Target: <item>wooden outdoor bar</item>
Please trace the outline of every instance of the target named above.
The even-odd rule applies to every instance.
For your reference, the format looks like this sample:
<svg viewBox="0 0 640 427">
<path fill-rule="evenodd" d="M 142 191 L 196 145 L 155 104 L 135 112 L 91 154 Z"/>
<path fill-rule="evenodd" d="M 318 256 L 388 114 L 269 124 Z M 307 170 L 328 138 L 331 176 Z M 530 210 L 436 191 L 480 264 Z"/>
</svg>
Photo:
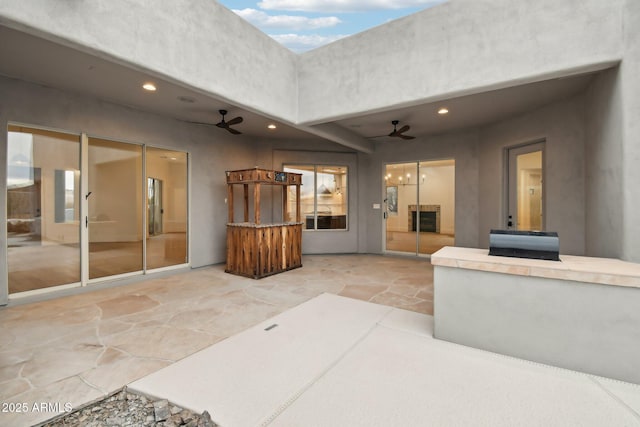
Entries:
<svg viewBox="0 0 640 427">
<path fill-rule="evenodd" d="M 228 198 L 227 253 L 226 272 L 258 279 L 302 266 L 302 224 L 300 210 L 300 187 L 302 183 L 302 175 L 300 174 L 254 168 L 242 170 L 227 171 Z M 260 201 L 262 185 L 274 185 L 282 187 L 282 206 L 283 218 L 282 223 L 266 224 L 261 223 Z M 234 222 L 234 185 L 243 185 L 244 221 L 239 223 Z M 288 190 L 289 186 L 296 186 L 296 206 L 295 221 L 290 221 Z M 250 222 L 249 201 L 251 183 L 253 187 L 253 221 Z"/>
</svg>

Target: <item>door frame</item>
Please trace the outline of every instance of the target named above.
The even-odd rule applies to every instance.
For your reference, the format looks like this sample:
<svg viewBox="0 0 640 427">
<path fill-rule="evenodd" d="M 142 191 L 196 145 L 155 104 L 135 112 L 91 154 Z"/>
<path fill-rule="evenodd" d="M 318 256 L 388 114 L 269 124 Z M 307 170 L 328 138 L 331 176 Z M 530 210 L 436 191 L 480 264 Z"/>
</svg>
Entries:
<svg viewBox="0 0 640 427">
<path fill-rule="evenodd" d="M 417 173 L 415 179 L 417 179 L 416 192 L 416 217 L 420 219 L 420 208 L 421 204 L 420 195 L 420 168 L 422 164 L 450 160 L 454 162 L 454 175 L 456 160 L 454 156 L 449 157 L 435 158 L 425 160 L 412 160 L 408 161 L 382 162 L 381 178 L 382 176 L 381 191 L 383 204 L 381 204 L 382 212 L 382 253 L 385 254 L 411 256 L 430 259 L 431 255 L 427 253 L 420 253 L 420 228 L 418 223 L 415 234 L 415 252 L 407 252 L 387 249 L 387 228 L 388 208 L 386 186 L 387 188 L 385 177 L 387 173 L 387 167 L 390 165 L 397 165 L 408 164 L 415 165 Z M 455 194 L 458 186 L 454 183 L 454 209 L 455 207 Z M 456 225 L 456 219 L 454 214 L 454 230 Z"/>
<path fill-rule="evenodd" d="M 503 200 L 502 221 L 500 221 L 504 229 L 517 230 L 517 194 L 513 195 L 512 184 L 517 184 L 517 165 L 512 163 L 512 157 L 537 151 L 542 151 L 542 218 L 541 229 L 546 230 L 546 218 L 547 206 L 546 197 L 547 193 L 546 188 L 546 139 L 543 138 L 515 145 L 509 146 L 504 148 L 504 159 Z M 513 223 L 509 227 L 509 221 Z"/>
</svg>

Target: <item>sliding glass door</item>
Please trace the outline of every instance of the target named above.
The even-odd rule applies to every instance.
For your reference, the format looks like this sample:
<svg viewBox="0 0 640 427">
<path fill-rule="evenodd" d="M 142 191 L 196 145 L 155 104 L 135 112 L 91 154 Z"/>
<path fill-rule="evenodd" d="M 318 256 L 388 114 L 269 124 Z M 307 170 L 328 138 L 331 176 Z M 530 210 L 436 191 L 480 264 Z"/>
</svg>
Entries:
<svg viewBox="0 0 640 427">
<path fill-rule="evenodd" d="M 147 213 L 146 262 L 146 269 L 160 268 L 180 264 L 187 263 L 187 153 L 148 147 L 146 151 Z"/>
<path fill-rule="evenodd" d="M 89 279 L 92 279 L 140 271 L 143 269 L 142 174 L 142 146 L 93 138 L 89 138 L 88 147 L 88 169 L 89 177 L 88 198 Z"/>
<path fill-rule="evenodd" d="M 399 252 L 420 255 L 430 255 L 445 246 L 453 246 L 455 239 L 455 160 L 445 160 L 412 162 L 386 165 L 384 173 L 385 191 L 384 195 L 385 205 L 385 250 L 389 252 Z"/>
<path fill-rule="evenodd" d="M 80 199 L 79 187 L 80 169 L 80 135 L 75 135 L 9 125 L 7 151 L 7 253 L 9 293 L 16 293 L 80 282 Z"/>
<path fill-rule="evenodd" d="M 386 225 L 386 251 L 417 253 L 417 235 L 414 227 L 412 231 L 412 215 L 415 215 L 415 208 L 418 202 L 417 162 L 410 163 L 390 164 L 386 166 L 385 175 Z"/>
<path fill-rule="evenodd" d="M 188 263 L 187 240 L 188 206 L 187 153 L 90 137 L 11 125 L 8 130 L 7 159 L 7 253 L 9 294 L 32 292 L 59 286 L 82 286 L 92 281 L 127 274 L 141 274 L 147 270 L 169 267 Z"/>
</svg>

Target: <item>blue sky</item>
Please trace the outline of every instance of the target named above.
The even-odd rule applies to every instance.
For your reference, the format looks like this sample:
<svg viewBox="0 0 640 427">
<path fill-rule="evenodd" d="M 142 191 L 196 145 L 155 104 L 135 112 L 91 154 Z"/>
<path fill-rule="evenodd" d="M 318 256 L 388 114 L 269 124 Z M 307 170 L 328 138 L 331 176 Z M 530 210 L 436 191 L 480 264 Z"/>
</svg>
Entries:
<svg viewBox="0 0 640 427">
<path fill-rule="evenodd" d="M 290 49 L 296 52 L 303 52 L 331 42 L 345 36 L 351 35 L 443 2 L 446 0 L 264 0 L 260 1 L 238 0 L 217 0 L 222 4 L 236 13 Z"/>
</svg>

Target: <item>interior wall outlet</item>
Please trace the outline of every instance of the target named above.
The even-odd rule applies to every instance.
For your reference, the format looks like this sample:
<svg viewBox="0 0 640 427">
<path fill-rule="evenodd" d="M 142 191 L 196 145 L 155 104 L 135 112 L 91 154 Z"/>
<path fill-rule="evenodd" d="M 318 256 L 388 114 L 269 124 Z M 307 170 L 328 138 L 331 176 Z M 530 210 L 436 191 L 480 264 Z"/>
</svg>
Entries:
<svg viewBox="0 0 640 427">
<path fill-rule="evenodd" d="M 224 200 L 225 205 L 226 203 L 227 205 L 228 200 L 226 197 Z"/>
<path fill-rule="evenodd" d="M 374 203 L 373 205 L 373 209 L 381 209 L 381 204 L 377 203 Z"/>
</svg>

